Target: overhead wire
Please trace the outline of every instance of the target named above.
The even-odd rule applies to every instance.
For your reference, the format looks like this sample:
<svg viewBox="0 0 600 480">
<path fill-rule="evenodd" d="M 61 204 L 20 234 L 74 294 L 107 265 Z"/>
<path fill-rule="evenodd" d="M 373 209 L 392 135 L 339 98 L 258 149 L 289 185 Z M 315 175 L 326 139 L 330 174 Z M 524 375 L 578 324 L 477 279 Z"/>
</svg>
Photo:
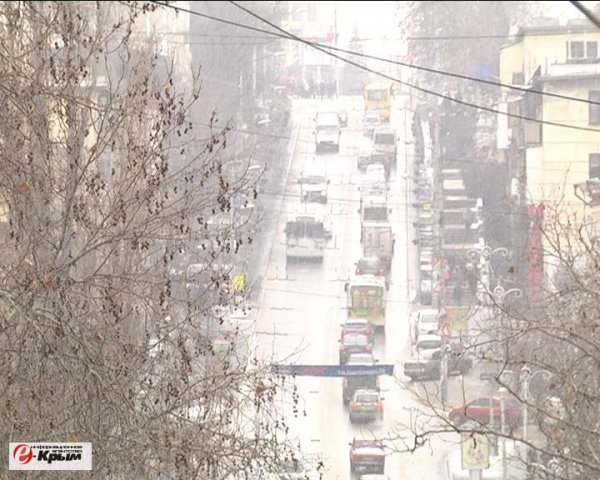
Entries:
<svg viewBox="0 0 600 480">
<path fill-rule="evenodd" d="M 576 1 L 572 0 L 569 2 L 572 4 L 582 13 L 595 25 L 600 28 L 600 19 L 586 8 L 580 1 Z"/>
<path fill-rule="evenodd" d="M 363 70 L 399 84 L 408 86 L 418 91 L 462 105 L 496 114 L 504 115 L 510 117 L 528 121 L 535 123 L 585 131 L 597 132 L 600 133 L 599 129 L 578 126 L 549 121 L 546 121 L 531 117 L 527 117 L 507 112 L 461 100 L 441 93 L 426 89 L 410 83 L 402 81 L 396 78 L 386 74 L 369 68 L 330 52 L 298 36 L 294 35 L 245 7 L 232 0 L 229 0 L 229 2 L 250 15 L 262 21 L 271 27 L 285 34 L 299 42 L 309 46 L 328 55 L 343 61 L 356 67 Z"/>
<path fill-rule="evenodd" d="M 560 123 L 519 115 L 472 103 L 430 90 L 418 86 L 377 71 L 330 52 L 327 49 L 356 55 L 405 66 L 409 68 L 422 69 L 442 75 L 455 76 L 462 79 L 533 93 L 552 96 L 563 99 L 596 105 L 600 105 L 600 102 L 594 102 L 576 97 L 572 97 L 510 85 L 443 71 L 428 68 L 359 53 L 326 45 L 314 43 L 292 34 L 250 10 L 232 1 L 230 3 L 281 32 L 281 34 L 213 16 L 167 4 L 156 0 L 151 0 L 152 3 L 209 19 L 234 26 L 277 36 L 285 39 L 297 41 L 360 69 L 414 89 L 461 105 L 513 118 L 529 121 L 540 124 L 591 132 L 600 132 L 600 129 Z"/>
</svg>

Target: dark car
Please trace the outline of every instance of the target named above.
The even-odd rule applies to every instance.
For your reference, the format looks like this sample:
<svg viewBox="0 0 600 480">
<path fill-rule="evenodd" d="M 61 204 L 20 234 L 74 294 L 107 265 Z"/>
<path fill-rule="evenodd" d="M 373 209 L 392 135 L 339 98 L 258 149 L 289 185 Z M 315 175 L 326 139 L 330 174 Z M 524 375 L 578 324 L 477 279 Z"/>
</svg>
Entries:
<svg viewBox="0 0 600 480">
<path fill-rule="evenodd" d="M 501 401 L 500 397 L 480 397 L 462 406 L 453 408 L 449 413 L 448 417 L 450 422 L 457 426 L 459 426 L 467 422 L 472 421 L 482 424 L 486 424 L 490 423 L 490 416 L 494 424 L 500 424 L 502 414 L 501 407 Z M 504 416 L 506 424 L 512 428 L 519 427 L 522 423 L 523 406 L 519 401 L 513 398 L 508 397 L 504 399 Z"/>
<path fill-rule="evenodd" d="M 342 329 L 341 336 L 343 336 L 348 333 L 358 333 L 364 335 L 368 337 L 371 343 L 374 343 L 375 328 L 371 321 L 366 318 L 349 318 L 341 325 Z"/>
<path fill-rule="evenodd" d="M 339 340 L 340 344 L 339 351 L 339 361 L 340 365 L 345 364 L 349 356 L 356 353 L 368 353 L 372 352 L 372 344 L 368 337 L 365 335 L 357 333 L 347 333 Z"/>
<path fill-rule="evenodd" d="M 386 267 L 386 263 L 377 256 L 370 257 L 362 257 L 356 264 L 355 275 L 371 275 L 383 277 L 385 278 L 386 288 L 387 290 L 389 288 L 390 280 L 390 271 Z"/>
<path fill-rule="evenodd" d="M 375 375 L 363 375 L 359 376 L 343 377 L 343 402 L 346 406 L 350 402 L 356 390 L 362 389 L 375 390 L 379 391 L 380 385 L 379 376 Z M 376 365 L 377 361 L 371 353 L 361 353 L 359 354 L 351 354 L 347 360 L 346 365 L 367 366 L 372 366 Z"/>
</svg>

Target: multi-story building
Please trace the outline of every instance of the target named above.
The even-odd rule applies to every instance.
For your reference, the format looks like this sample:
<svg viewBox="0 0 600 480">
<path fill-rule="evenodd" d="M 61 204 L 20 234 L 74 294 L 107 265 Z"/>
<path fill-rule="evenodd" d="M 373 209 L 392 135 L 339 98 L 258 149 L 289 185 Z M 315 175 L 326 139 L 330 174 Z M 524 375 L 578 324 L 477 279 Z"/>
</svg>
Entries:
<svg viewBox="0 0 600 480">
<path fill-rule="evenodd" d="M 337 2 L 333 1 L 328 2 L 312 1 L 287 2 L 289 6 L 288 16 L 284 21 L 284 28 L 291 33 L 305 40 L 321 44 L 335 45 L 338 37 L 337 26 Z M 285 64 L 287 71 L 299 81 L 317 84 L 324 81 L 332 81 L 335 77 L 335 58 L 299 42 L 289 41 L 286 45 Z"/>
<path fill-rule="evenodd" d="M 511 178 L 510 191 L 514 209 L 511 213 L 514 219 L 513 231 L 519 232 L 513 246 L 519 251 L 526 264 L 526 283 L 535 290 L 543 278 L 542 267 L 543 263 L 540 227 L 544 217 L 544 209 L 560 204 L 562 211 L 559 221 L 565 221 L 568 214 L 577 221 L 584 221 L 584 204 L 575 194 L 574 185 L 600 176 L 600 60 L 598 55 L 599 31 L 586 20 L 562 21 L 558 19 L 544 19 L 532 27 L 520 28 L 500 53 L 500 79 L 502 83 L 520 86 L 525 90 L 504 90 L 504 103 L 499 107 L 510 113 L 538 120 L 537 122 L 514 118 L 498 118 L 498 140 L 499 154 L 507 162 Z M 575 97 L 580 101 L 564 97 Z"/>
</svg>

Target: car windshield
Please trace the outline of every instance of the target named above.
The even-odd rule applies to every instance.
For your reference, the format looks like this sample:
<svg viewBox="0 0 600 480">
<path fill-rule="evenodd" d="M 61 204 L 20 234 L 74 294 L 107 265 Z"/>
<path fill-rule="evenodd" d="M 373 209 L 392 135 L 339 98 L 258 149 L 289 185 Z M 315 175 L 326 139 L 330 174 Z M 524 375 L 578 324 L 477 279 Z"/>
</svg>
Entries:
<svg viewBox="0 0 600 480">
<path fill-rule="evenodd" d="M 314 184 L 321 184 L 326 183 L 326 180 L 324 176 L 307 176 L 303 178 L 303 183 L 316 185 Z"/>
<path fill-rule="evenodd" d="M 342 340 L 342 343 L 347 346 L 355 345 L 359 346 L 368 344 L 368 338 L 364 335 L 355 335 L 349 334 L 351 335 L 345 335 Z"/>
<path fill-rule="evenodd" d="M 361 330 L 367 328 L 368 326 L 368 322 L 366 321 L 353 321 L 349 322 L 346 322 L 344 326 L 347 329 L 357 330 Z"/>
<path fill-rule="evenodd" d="M 381 123 L 379 116 L 366 116 L 364 119 L 364 123 L 370 125 L 377 125 Z"/>
<path fill-rule="evenodd" d="M 376 258 L 374 259 L 361 259 L 358 264 L 360 270 L 365 273 L 370 272 L 378 272 L 381 267 L 381 262 Z"/>
<path fill-rule="evenodd" d="M 380 133 L 376 133 L 375 136 L 374 141 L 376 144 L 389 145 L 394 145 L 395 143 L 395 135 L 392 133 L 386 133 L 384 134 Z"/>
<path fill-rule="evenodd" d="M 356 397 L 356 402 L 365 403 L 375 403 L 379 401 L 379 396 L 375 393 L 369 393 L 367 394 L 357 394 Z"/>
<path fill-rule="evenodd" d="M 419 318 L 420 320 L 419 321 L 423 323 L 438 323 L 437 317 L 438 317 L 437 313 L 421 313 Z"/>
<path fill-rule="evenodd" d="M 417 343 L 417 349 L 421 349 L 423 350 L 428 349 L 432 349 L 441 348 L 441 341 L 439 340 L 424 340 Z"/>
<path fill-rule="evenodd" d="M 388 214 L 387 207 L 383 206 L 384 207 L 365 207 L 363 216 L 364 220 L 375 221 L 386 221 L 388 217 L 387 212 Z"/>
<path fill-rule="evenodd" d="M 337 133 L 337 128 L 334 126 L 319 126 L 317 127 L 317 131 L 318 133 L 327 134 L 333 134 Z"/>
</svg>

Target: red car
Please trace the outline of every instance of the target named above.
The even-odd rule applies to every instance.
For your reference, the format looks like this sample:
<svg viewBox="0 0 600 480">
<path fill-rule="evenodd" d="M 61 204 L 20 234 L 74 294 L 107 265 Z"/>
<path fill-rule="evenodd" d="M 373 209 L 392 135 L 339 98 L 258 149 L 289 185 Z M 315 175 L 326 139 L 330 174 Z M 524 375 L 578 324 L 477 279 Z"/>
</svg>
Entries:
<svg viewBox="0 0 600 480">
<path fill-rule="evenodd" d="M 457 426 L 459 426 L 469 421 L 474 421 L 481 424 L 486 424 L 490 423 L 490 414 L 491 412 L 493 422 L 497 424 L 501 423 L 501 404 L 500 397 L 492 397 L 491 410 L 490 409 L 490 397 L 480 397 L 462 406 L 453 408 L 450 412 L 448 417 L 450 422 Z M 504 398 L 504 414 L 506 425 L 513 428 L 522 425 L 522 420 L 523 406 L 519 401 L 513 398 Z"/>
<path fill-rule="evenodd" d="M 350 461 L 351 473 L 372 473 L 383 474 L 385 467 L 385 451 L 382 442 L 378 440 L 358 439 L 354 438 L 350 445 Z"/>
</svg>

